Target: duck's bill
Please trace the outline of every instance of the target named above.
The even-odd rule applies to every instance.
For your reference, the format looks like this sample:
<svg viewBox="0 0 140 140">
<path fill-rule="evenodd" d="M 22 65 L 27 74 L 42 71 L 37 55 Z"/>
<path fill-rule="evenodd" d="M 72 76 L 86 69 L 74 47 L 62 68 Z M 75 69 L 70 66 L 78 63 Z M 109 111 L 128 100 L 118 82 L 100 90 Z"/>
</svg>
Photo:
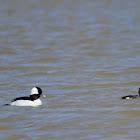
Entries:
<svg viewBox="0 0 140 140">
<path fill-rule="evenodd" d="M 42 96 L 41 94 L 41 97 L 45 97 L 47 96 L 43 94 Z"/>
</svg>

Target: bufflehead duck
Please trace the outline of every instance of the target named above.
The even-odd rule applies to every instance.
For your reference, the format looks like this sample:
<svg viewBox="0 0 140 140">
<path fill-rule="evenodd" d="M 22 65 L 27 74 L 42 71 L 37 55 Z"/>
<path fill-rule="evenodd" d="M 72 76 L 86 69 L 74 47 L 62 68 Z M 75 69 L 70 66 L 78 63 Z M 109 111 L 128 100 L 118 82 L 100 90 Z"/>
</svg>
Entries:
<svg viewBox="0 0 140 140">
<path fill-rule="evenodd" d="M 130 95 L 122 97 L 122 99 L 140 99 L 140 89 L 139 87 L 139 92 L 138 90 L 139 95 Z"/>
<path fill-rule="evenodd" d="M 42 101 L 39 99 L 42 93 L 42 92 L 41 88 L 37 87 L 33 87 L 35 88 L 32 88 L 30 96 L 26 97 L 20 97 L 13 99 L 11 103 L 10 104 L 6 104 L 6 105 L 19 106 L 29 106 L 36 107 L 42 105 Z"/>
</svg>

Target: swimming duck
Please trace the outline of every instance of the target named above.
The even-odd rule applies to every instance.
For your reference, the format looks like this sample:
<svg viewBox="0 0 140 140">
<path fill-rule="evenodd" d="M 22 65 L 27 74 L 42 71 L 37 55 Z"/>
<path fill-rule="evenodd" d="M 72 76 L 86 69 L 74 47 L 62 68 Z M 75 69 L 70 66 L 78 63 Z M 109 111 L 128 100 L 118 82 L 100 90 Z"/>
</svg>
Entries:
<svg viewBox="0 0 140 140">
<path fill-rule="evenodd" d="M 122 99 L 140 99 L 140 89 L 139 87 L 139 92 L 138 90 L 139 95 L 131 95 L 123 96 Z"/>
<path fill-rule="evenodd" d="M 30 96 L 20 97 L 13 99 L 11 103 L 10 104 L 6 104 L 4 105 L 18 106 L 29 106 L 36 107 L 42 105 L 42 101 L 39 99 L 42 93 L 42 91 L 40 87 L 33 87 L 31 91 L 31 92 Z"/>
</svg>

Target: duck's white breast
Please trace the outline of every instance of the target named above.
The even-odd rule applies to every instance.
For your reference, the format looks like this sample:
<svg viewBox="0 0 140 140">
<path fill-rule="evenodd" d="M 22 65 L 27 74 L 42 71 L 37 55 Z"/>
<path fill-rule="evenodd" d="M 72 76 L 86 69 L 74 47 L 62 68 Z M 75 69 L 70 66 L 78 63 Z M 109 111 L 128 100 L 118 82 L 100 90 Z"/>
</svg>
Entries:
<svg viewBox="0 0 140 140">
<path fill-rule="evenodd" d="M 42 103 L 40 99 L 38 99 L 33 101 L 27 100 L 17 100 L 11 103 L 11 105 L 16 106 L 31 106 L 36 107 L 42 105 Z"/>
</svg>

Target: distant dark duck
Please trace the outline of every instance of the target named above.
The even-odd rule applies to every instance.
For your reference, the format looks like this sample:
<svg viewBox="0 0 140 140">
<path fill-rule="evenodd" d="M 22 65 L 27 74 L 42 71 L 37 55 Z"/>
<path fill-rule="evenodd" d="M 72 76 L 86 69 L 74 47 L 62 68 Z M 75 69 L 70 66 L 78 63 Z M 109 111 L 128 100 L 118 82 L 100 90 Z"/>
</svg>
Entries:
<svg viewBox="0 0 140 140">
<path fill-rule="evenodd" d="M 139 87 L 139 92 L 138 90 L 139 95 L 130 95 L 122 97 L 122 99 L 140 99 L 140 89 Z"/>
<path fill-rule="evenodd" d="M 41 88 L 37 87 L 33 87 L 35 88 L 32 88 L 30 96 L 26 97 L 27 96 L 23 97 L 20 97 L 13 99 L 11 103 L 10 104 L 6 104 L 4 105 L 18 106 L 29 106 L 36 107 L 42 105 L 42 101 L 39 99 L 42 93 L 42 92 Z"/>
</svg>

